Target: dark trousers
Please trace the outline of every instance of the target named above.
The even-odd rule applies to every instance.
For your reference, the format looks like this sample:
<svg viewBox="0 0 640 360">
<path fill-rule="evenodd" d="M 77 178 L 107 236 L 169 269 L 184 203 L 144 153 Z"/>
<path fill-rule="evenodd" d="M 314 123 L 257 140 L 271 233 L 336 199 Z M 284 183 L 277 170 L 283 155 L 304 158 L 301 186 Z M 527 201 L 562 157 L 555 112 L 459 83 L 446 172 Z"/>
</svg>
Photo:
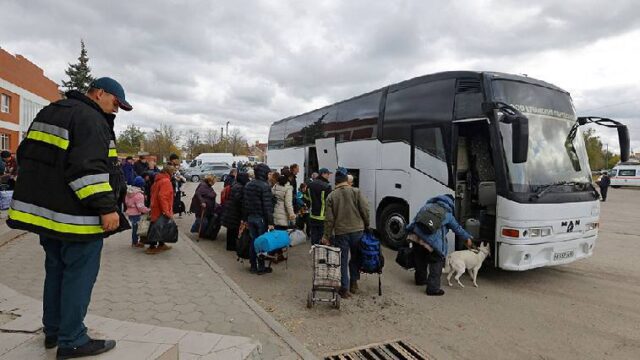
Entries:
<svg viewBox="0 0 640 360">
<path fill-rule="evenodd" d="M 312 245 L 316 245 L 319 244 L 321 239 L 322 239 L 324 232 L 324 223 L 311 220 L 309 223 L 310 232 L 310 236 Z"/>
<path fill-rule="evenodd" d="M 103 239 L 84 242 L 71 242 L 58 240 L 40 236 L 40 243 L 46 253 L 45 264 L 46 277 L 45 277 L 43 299 L 43 319 L 44 331 L 47 336 L 58 336 L 58 345 L 65 348 L 81 346 L 88 342 L 89 338 L 86 333 L 87 329 L 83 323 L 90 301 L 92 290 L 99 271 L 101 251 L 103 246 Z"/>
<path fill-rule="evenodd" d="M 231 251 L 235 251 L 236 247 L 236 243 L 238 238 L 239 227 L 235 227 L 231 228 L 227 227 L 226 244 L 226 250 Z"/>
<path fill-rule="evenodd" d="M 444 263 L 444 258 L 433 256 L 423 247 L 419 245 L 414 245 L 412 254 L 413 253 L 415 264 L 415 281 L 416 285 L 427 285 L 427 291 L 435 291 L 440 289 L 441 285 L 441 276 Z M 426 274 L 428 269 L 428 275 Z"/>
<path fill-rule="evenodd" d="M 254 247 L 254 242 L 256 238 L 263 234 L 267 231 L 267 225 L 262 217 L 254 216 L 249 216 L 247 221 L 250 234 L 252 239 L 250 243 L 250 261 L 251 269 L 261 271 L 264 269 L 264 259 L 258 259 L 257 254 Z"/>
<path fill-rule="evenodd" d="M 600 192 L 602 197 L 602 201 L 606 201 L 607 197 L 608 190 L 608 186 L 606 187 L 600 187 Z"/>
<path fill-rule="evenodd" d="M 350 281 L 355 281 L 359 280 L 359 269 L 357 257 L 359 246 L 363 233 L 362 231 L 361 231 L 340 235 L 335 235 L 333 242 L 334 246 L 341 248 L 341 288 L 345 289 L 349 289 Z"/>
</svg>

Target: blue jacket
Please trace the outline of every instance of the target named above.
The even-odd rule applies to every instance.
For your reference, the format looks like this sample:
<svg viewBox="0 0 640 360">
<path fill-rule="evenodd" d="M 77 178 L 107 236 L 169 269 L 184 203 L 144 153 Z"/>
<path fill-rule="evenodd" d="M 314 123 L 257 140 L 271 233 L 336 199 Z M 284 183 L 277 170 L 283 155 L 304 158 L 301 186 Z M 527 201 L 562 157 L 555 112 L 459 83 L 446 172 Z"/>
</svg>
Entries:
<svg viewBox="0 0 640 360">
<path fill-rule="evenodd" d="M 135 173 L 133 164 L 128 164 L 130 163 L 126 162 L 122 165 L 122 168 L 125 178 L 127 185 L 134 185 L 134 181 L 137 174 Z"/>
<path fill-rule="evenodd" d="M 446 235 L 450 229 L 452 231 L 457 235 L 466 239 L 471 238 L 471 235 L 466 231 L 461 226 L 454 217 L 454 203 L 448 196 L 442 195 L 429 199 L 421 209 L 422 210 L 432 206 L 436 203 L 448 211 L 440 229 L 433 234 L 427 234 L 417 225 L 415 219 L 406 227 L 407 231 L 415 233 L 419 237 L 426 242 L 443 256 L 446 256 L 448 252 L 448 243 Z"/>
</svg>

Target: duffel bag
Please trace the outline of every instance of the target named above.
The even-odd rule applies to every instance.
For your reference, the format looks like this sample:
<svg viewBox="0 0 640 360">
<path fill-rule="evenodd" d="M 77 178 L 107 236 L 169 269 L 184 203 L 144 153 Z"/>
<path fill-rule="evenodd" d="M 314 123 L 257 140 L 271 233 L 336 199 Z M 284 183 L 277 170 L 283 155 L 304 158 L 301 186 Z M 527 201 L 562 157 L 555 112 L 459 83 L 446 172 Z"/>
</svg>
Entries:
<svg viewBox="0 0 640 360">
<path fill-rule="evenodd" d="M 413 254 L 413 247 L 402 247 L 398 249 L 395 261 L 399 265 L 404 269 L 409 270 L 415 268 L 415 262 Z"/>
<path fill-rule="evenodd" d="M 147 238 L 148 242 L 176 243 L 178 240 L 178 229 L 177 225 L 173 220 L 166 217 L 167 216 L 162 215 L 156 222 L 152 223 L 149 229 Z"/>
<path fill-rule="evenodd" d="M 203 225 L 202 230 L 199 237 L 206 239 L 216 240 L 217 237 L 220 230 L 221 226 L 220 216 L 214 213 L 211 216 L 206 223 L 206 226 Z"/>
<path fill-rule="evenodd" d="M 239 259 L 250 259 L 250 244 L 252 240 L 250 233 L 248 229 L 244 229 L 241 234 L 236 241 L 236 254 Z"/>
<path fill-rule="evenodd" d="M 289 233 L 285 230 L 273 230 L 263 234 L 256 238 L 254 242 L 254 246 L 256 253 L 267 253 L 283 248 L 288 247 L 290 244 Z"/>
<path fill-rule="evenodd" d="M 295 229 L 297 230 L 290 230 L 289 233 L 290 242 L 290 246 L 294 246 L 306 243 L 307 239 L 307 237 L 304 231 Z"/>
</svg>

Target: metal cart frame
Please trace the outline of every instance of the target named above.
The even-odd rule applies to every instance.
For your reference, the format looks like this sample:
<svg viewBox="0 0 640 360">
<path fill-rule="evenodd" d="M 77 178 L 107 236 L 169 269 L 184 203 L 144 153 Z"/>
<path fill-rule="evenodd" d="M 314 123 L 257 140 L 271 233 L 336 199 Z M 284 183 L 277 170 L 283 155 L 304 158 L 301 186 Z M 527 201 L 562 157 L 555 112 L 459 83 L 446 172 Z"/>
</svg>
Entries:
<svg viewBox="0 0 640 360">
<path fill-rule="evenodd" d="M 312 255 L 313 267 L 312 288 L 307 297 L 307 307 L 312 308 L 318 302 L 331 302 L 336 309 L 340 309 L 340 297 L 338 293 L 340 282 L 341 250 L 336 247 L 321 245 L 312 245 L 310 252 Z M 334 261 L 330 264 L 326 263 L 329 258 Z M 320 296 L 324 293 L 329 293 L 329 296 Z M 326 256 L 319 258 L 323 252 Z"/>
</svg>

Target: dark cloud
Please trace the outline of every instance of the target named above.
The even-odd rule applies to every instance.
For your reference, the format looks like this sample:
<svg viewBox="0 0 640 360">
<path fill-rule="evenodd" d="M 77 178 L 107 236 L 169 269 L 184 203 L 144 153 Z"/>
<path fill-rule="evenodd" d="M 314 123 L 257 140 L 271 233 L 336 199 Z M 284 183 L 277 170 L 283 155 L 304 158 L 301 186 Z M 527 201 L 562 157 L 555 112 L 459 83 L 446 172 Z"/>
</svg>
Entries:
<svg viewBox="0 0 640 360">
<path fill-rule="evenodd" d="M 120 114 L 119 129 L 132 122 L 150 129 L 163 121 L 184 129 L 218 128 L 227 122 L 248 132 L 248 137 L 265 139 L 269 123 L 284 117 L 302 112 L 429 71 L 452 70 L 460 63 L 472 68 L 529 72 L 519 67 L 545 51 L 570 51 L 640 28 L 640 5 L 634 1 L 539 1 L 427 2 L 400 0 L 377 2 L 363 0 L 283 3 L 268 1 L 124 1 L 98 2 L 86 1 L 4 0 L 0 14 L 0 46 L 13 53 L 23 54 L 43 68 L 54 81 L 62 81 L 67 63 L 76 61 L 81 37 L 86 41 L 94 74 L 112 76 L 122 82 L 135 109 L 132 113 Z M 575 94 L 578 110 L 602 106 L 638 98 L 638 88 L 592 90 L 568 89 Z M 630 120 L 639 117 L 640 105 L 636 104 L 605 109 L 613 115 Z"/>
</svg>

